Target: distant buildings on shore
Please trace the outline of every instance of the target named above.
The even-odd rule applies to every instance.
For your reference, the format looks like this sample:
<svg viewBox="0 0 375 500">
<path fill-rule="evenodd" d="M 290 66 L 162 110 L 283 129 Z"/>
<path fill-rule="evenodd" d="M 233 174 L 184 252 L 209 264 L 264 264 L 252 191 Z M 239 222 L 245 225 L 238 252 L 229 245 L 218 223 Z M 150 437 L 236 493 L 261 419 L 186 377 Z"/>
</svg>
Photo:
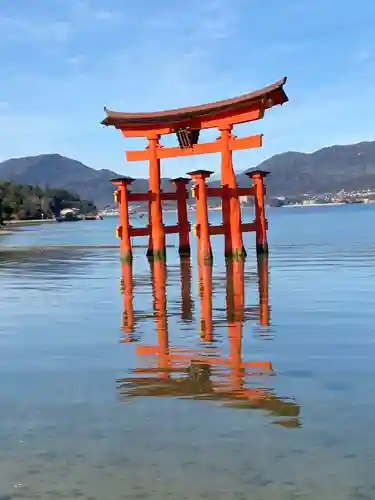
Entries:
<svg viewBox="0 0 375 500">
<path fill-rule="evenodd" d="M 368 203 L 375 203 L 375 191 L 369 189 L 367 190 L 348 191 L 342 190 L 337 193 L 327 193 L 318 195 L 306 193 L 300 196 L 280 197 L 275 197 L 270 200 L 270 205 L 273 206 L 304 205 L 313 205 L 336 204 Z"/>
<path fill-rule="evenodd" d="M 302 206 L 332 204 L 372 203 L 375 203 L 375 191 L 368 189 L 366 190 L 348 191 L 342 190 L 337 193 L 311 194 L 307 193 L 297 196 L 289 196 L 273 197 L 268 200 L 268 205 L 276 207 L 301 205 Z M 132 204 L 129 207 L 129 213 L 134 215 L 147 212 L 147 204 L 136 205 Z M 100 212 L 104 216 L 119 216 L 118 208 L 107 207 Z M 239 196 L 240 205 L 249 206 L 253 205 L 253 196 Z M 211 210 L 219 210 L 221 205 L 219 198 L 213 198 L 208 208 Z M 166 211 L 173 211 L 176 209 L 175 204 L 169 202 L 168 204 L 164 204 L 163 209 Z M 195 203 L 189 203 L 188 208 L 189 211 L 195 211 Z"/>
</svg>

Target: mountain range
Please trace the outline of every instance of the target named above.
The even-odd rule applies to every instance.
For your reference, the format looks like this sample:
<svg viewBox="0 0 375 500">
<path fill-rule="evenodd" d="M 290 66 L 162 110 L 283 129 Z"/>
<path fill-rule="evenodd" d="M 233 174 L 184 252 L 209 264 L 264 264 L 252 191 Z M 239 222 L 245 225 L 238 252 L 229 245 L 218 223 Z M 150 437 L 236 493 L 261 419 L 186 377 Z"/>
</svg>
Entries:
<svg viewBox="0 0 375 500">
<path fill-rule="evenodd" d="M 268 171 L 272 174 L 267 179 L 267 189 L 270 196 L 299 196 L 305 193 L 313 194 L 336 193 L 343 189 L 347 191 L 352 191 L 370 189 L 375 190 L 375 141 L 371 142 L 363 142 L 351 145 L 336 145 L 324 148 L 312 153 L 288 152 L 278 154 L 261 163 L 257 168 Z M 238 175 L 237 179 L 239 186 L 249 181 L 243 173 Z"/>
<path fill-rule="evenodd" d="M 258 165 L 257 168 L 268 171 L 272 174 L 267 179 L 268 195 L 272 197 L 281 196 L 298 196 L 305 193 L 320 194 L 339 191 L 343 188 L 347 191 L 363 189 L 375 189 L 375 141 L 348 145 L 332 146 L 321 149 L 313 153 L 287 152 L 275 155 Z M 22 184 L 46 186 L 53 188 L 62 188 L 75 192 L 83 199 L 94 201 L 98 207 L 113 205 L 113 187 L 109 180 L 120 175 L 107 169 L 95 170 L 74 159 L 67 158 L 58 154 L 45 154 L 37 156 L 10 159 L 0 163 L 0 179 Z M 148 179 L 136 179 L 132 185 L 132 191 L 148 191 Z M 249 186 L 249 181 L 244 172 L 237 174 L 238 186 Z M 166 190 L 175 190 L 169 179 L 162 179 L 162 188 Z"/>
</svg>

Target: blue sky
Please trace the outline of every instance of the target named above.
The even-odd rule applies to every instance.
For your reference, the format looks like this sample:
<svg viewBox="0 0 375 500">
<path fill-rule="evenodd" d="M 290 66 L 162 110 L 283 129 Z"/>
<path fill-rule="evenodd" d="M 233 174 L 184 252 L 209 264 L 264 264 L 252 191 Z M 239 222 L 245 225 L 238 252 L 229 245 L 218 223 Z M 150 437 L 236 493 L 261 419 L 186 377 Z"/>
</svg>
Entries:
<svg viewBox="0 0 375 500">
<path fill-rule="evenodd" d="M 100 126 L 104 106 L 121 111 L 149 111 L 202 103 L 247 93 L 288 75 L 286 90 L 291 102 L 267 112 L 264 120 L 238 128 L 236 134 L 265 133 L 263 148 L 235 154 L 235 169 L 240 170 L 254 166 L 273 154 L 290 150 L 311 151 L 337 143 L 342 144 L 375 139 L 375 0 L 266 0 L 59 0 L 0 0 L 0 161 L 8 158 L 55 152 L 77 159 L 94 168 L 107 168 L 136 177 L 147 176 L 147 163 L 126 163 L 124 149 L 142 149 L 143 140 L 125 140 L 117 130 Z M 180 175 L 194 168 L 208 168 L 218 171 L 219 158 L 216 154 L 163 161 L 162 175 Z M 215 137 L 212 133 L 205 133 L 205 138 Z"/>
</svg>

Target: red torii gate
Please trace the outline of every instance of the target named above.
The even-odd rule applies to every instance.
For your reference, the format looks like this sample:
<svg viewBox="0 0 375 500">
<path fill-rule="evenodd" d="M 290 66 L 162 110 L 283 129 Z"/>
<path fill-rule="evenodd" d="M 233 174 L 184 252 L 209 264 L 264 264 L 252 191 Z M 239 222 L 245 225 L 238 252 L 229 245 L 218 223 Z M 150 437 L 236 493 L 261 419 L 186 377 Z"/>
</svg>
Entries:
<svg viewBox="0 0 375 500">
<path fill-rule="evenodd" d="M 107 115 L 102 124 L 120 129 L 125 137 L 145 137 L 148 141 L 147 147 L 140 151 L 127 151 L 126 156 L 128 161 L 149 160 L 149 193 L 128 193 L 128 186 L 133 180 L 127 177 L 112 180 L 118 188 L 116 197 L 120 207 L 120 224 L 118 231 L 122 261 L 128 262 L 132 260 L 131 236 L 142 235 L 150 235 L 148 256 L 157 260 L 165 260 L 165 233 L 180 233 L 180 255 L 190 255 L 189 234 L 190 227 L 186 215 L 187 185 L 188 180 L 182 178 L 173 180 L 177 187 L 176 193 L 162 193 L 160 186 L 160 159 L 211 153 L 221 153 L 221 188 L 207 188 L 205 179 L 210 176 L 211 172 L 200 170 L 189 173 L 195 182 L 195 193 L 197 201 L 197 219 L 198 257 L 209 263 L 212 258 L 210 234 L 225 234 L 225 256 L 231 258 L 244 258 L 246 254 L 242 239 L 242 232 L 256 231 L 257 239 L 257 254 L 268 253 L 266 232 L 267 226 L 264 210 L 264 179 L 266 172 L 257 171 L 250 174 L 253 179 L 253 185 L 248 188 L 238 188 L 232 162 L 232 151 L 262 146 L 262 134 L 241 138 L 232 135 L 233 125 L 262 119 L 266 110 L 276 105 L 281 105 L 288 100 L 283 88 L 286 82 L 285 78 L 274 84 L 254 92 L 230 99 L 202 105 L 149 113 L 130 113 L 116 112 L 105 108 Z M 128 212 L 128 201 L 149 201 L 149 226 L 144 228 L 132 228 L 129 223 Z M 207 196 L 220 196 L 222 200 L 222 210 L 223 222 L 222 226 L 210 227 L 208 223 L 207 204 Z M 241 223 L 240 203 L 238 197 L 245 194 L 255 196 L 256 216 L 254 223 L 246 224 Z M 179 209 L 177 226 L 163 226 L 161 201 L 167 199 L 177 201 Z M 218 128 L 220 135 L 216 141 L 202 144 L 198 143 L 200 129 Z M 163 147 L 160 143 L 160 136 L 174 133 L 177 135 L 179 147 Z"/>
</svg>

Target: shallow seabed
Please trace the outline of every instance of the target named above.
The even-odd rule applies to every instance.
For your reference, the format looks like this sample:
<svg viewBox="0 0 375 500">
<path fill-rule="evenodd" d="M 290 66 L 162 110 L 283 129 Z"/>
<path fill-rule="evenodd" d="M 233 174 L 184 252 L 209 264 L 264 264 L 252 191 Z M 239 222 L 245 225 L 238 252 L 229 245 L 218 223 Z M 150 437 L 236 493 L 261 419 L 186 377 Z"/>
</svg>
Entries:
<svg viewBox="0 0 375 500">
<path fill-rule="evenodd" d="M 105 500 L 136 499 L 339 499 L 375 499 L 374 387 L 375 363 L 375 259 L 374 206 L 353 206 L 269 211 L 271 256 L 268 265 L 256 263 L 252 236 L 245 238 L 249 256 L 243 269 L 224 266 L 221 237 L 213 238 L 215 259 L 212 273 L 197 267 L 194 255 L 190 263 L 181 265 L 173 248 L 168 249 L 168 267 L 150 268 L 142 248 L 136 249 L 131 281 L 128 267 L 120 266 L 117 249 L 97 247 L 114 244 L 115 219 L 33 227 L 1 238 L 0 264 L 0 499 L 94 499 Z"/>
</svg>

